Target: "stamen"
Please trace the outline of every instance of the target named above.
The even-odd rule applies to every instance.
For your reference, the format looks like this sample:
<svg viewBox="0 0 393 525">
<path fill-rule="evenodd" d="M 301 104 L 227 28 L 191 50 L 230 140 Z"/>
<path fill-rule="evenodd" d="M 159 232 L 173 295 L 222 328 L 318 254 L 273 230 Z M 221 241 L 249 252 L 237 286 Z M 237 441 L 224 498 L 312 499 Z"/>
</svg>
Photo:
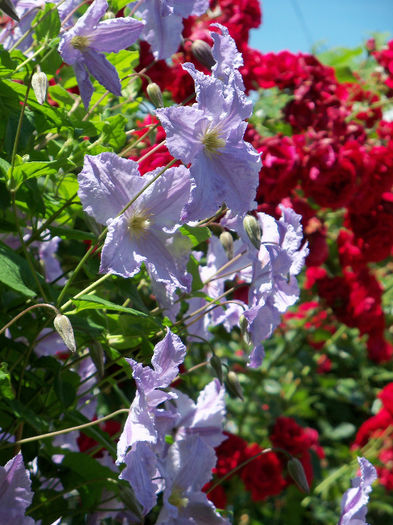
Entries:
<svg viewBox="0 0 393 525">
<path fill-rule="evenodd" d="M 137 240 L 145 236 L 151 225 L 151 221 L 149 215 L 142 213 L 136 214 L 129 219 L 128 224 L 128 228 L 131 238 L 136 238 Z"/>
<path fill-rule="evenodd" d="M 226 141 L 222 137 L 222 132 L 216 127 L 212 128 L 207 128 L 202 137 L 201 138 L 202 143 L 205 147 L 205 151 L 208 157 L 212 157 L 220 154 L 219 149 L 224 147 L 226 145 Z"/>
<path fill-rule="evenodd" d="M 73 48 L 78 50 L 82 52 L 86 50 L 89 47 L 90 43 L 90 39 L 88 36 L 78 35 L 74 36 L 71 40 L 71 45 Z"/>
</svg>

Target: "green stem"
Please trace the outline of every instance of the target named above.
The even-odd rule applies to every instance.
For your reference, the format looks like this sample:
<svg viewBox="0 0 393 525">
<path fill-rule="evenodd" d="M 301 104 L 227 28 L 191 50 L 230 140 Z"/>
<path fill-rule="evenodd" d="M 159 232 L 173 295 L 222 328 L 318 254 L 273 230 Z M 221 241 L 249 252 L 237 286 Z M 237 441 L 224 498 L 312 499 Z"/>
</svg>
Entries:
<svg viewBox="0 0 393 525">
<path fill-rule="evenodd" d="M 54 306 L 48 303 L 41 303 L 30 306 L 18 314 L 10 321 L 0 329 L 0 335 L 15 322 L 24 315 L 30 311 L 36 308 L 48 308 L 53 310 L 56 314 L 56 315 L 60 313 L 58 309 Z"/>
<path fill-rule="evenodd" d="M 113 275 L 109 273 L 98 279 L 80 292 L 78 293 L 60 307 L 60 310 L 63 311 L 71 305 L 73 300 L 77 299 L 83 295 L 87 294 L 92 290 L 93 290 L 103 282 L 107 279 Z"/>
<path fill-rule="evenodd" d="M 22 439 L 14 442 L 15 443 L 8 443 L 5 445 L 0 447 L 0 449 L 4 448 L 8 448 L 15 445 L 20 445 L 48 438 L 53 437 L 75 431 L 81 430 L 89 427 L 94 426 L 109 419 L 111 419 L 120 414 L 127 413 L 129 412 L 129 409 L 120 409 L 108 415 L 91 422 L 68 428 L 40 435 Z"/>
<path fill-rule="evenodd" d="M 47 45 L 46 43 L 45 43 L 33 53 L 30 57 L 20 64 L 15 68 L 14 73 L 15 73 L 20 69 L 31 61 L 43 50 L 44 50 Z"/>
</svg>

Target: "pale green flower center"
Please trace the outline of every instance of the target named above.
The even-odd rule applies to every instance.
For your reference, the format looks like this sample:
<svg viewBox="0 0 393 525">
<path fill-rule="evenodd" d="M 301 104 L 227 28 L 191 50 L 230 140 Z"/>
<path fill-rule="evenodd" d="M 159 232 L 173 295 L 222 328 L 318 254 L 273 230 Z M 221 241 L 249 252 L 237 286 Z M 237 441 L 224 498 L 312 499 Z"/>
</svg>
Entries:
<svg viewBox="0 0 393 525">
<path fill-rule="evenodd" d="M 139 212 L 128 219 L 128 228 L 130 236 L 137 239 L 143 238 L 150 228 L 152 223 L 151 218 L 148 214 L 143 212 Z"/>
<path fill-rule="evenodd" d="M 78 50 L 82 52 L 86 50 L 89 47 L 90 43 L 90 39 L 88 36 L 78 35 L 74 36 L 71 40 L 71 45 L 73 48 Z"/>
<path fill-rule="evenodd" d="M 222 137 L 222 133 L 219 128 L 215 127 L 211 128 L 207 128 L 201 138 L 201 141 L 205 148 L 205 151 L 208 157 L 212 157 L 220 154 L 219 149 L 224 147 L 226 145 L 226 141 Z"/>
<path fill-rule="evenodd" d="M 189 502 L 189 499 L 183 496 L 182 490 L 176 487 L 174 487 L 169 498 L 168 497 L 168 502 L 178 508 L 186 508 Z"/>
</svg>

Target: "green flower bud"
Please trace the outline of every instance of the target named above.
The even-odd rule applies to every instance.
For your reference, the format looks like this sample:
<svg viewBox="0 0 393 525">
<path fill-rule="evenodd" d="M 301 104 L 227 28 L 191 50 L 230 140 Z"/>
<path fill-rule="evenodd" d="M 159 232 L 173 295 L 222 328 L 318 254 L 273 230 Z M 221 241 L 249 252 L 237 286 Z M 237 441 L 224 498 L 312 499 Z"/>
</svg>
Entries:
<svg viewBox="0 0 393 525">
<path fill-rule="evenodd" d="M 46 101 L 48 86 L 49 85 L 47 77 L 45 73 L 41 72 L 35 72 L 32 77 L 31 85 L 38 103 L 42 105 Z"/>
<path fill-rule="evenodd" d="M 205 41 L 197 39 L 192 43 L 191 47 L 191 51 L 195 58 L 203 65 L 210 70 L 214 66 L 216 62 L 213 57 L 211 47 Z"/>
<path fill-rule="evenodd" d="M 104 375 L 104 351 L 102 346 L 101 343 L 97 342 L 98 341 L 94 341 L 90 343 L 89 342 L 89 346 L 90 356 L 93 362 L 97 369 L 99 377 L 102 378 Z"/>
<path fill-rule="evenodd" d="M 162 93 L 160 88 L 156 83 L 152 82 L 153 83 L 149 83 L 146 89 L 149 98 L 152 103 L 156 108 L 160 108 L 164 106 L 163 98 Z"/>
<path fill-rule="evenodd" d="M 53 322 L 54 327 L 64 342 L 67 348 L 72 352 L 76 352 L 76 346 L 74 334 L 72 326 L 69 318 L 62 314 L 57 314 Z"/>
<path fill-rule="evenodd" d="M 249 324 L 247 320 L 242 313 L 239 318 L 239 326 L 242 336 L 247 344 L 251 344 L 251 341 L 248 332 L 248 324 Z"/>
<path fill-rule="evenodd" d="M 220 359 L 217 355 L 213 354 L 213 355 L 210 360 L 210 364 L 215 372 L 217 377 L 221 384 L 222 384 L 223 380 L 223 376 L 221 360 Z"/>
<path fill-rule="evenodd" d="M 302 464 L 297 458 L 293 457 L 288 461 L 287 466 L 288 472 L 294 481 L 301 492 L 308 493 L 310 492 L 310 488 L 305 474 L 305 472 Z"/>
<path fill-rule="evenodd" d="M 243 221 L 243 226 L 245 231 L 251 242 L 255 247 L 258 251 L 260 247 L 262 234 L 260 226 L 257 220 L 254 216 L 250 215 L 246 215 Z"/>
<path fill-rule="evenodd" d="M 235 397 L 237 397 L 244 401 L 244 398 L 243 391 L 240 384 L 237 376 L 235 372 L 231 371 L 229 371 L 227 375 L 227 380 L 226 384 L 229 392 Z"/>
<path fill-rule="evenodd" d="M 233 238 L 232 236 L 229 232 L 225 231 L 221 233 L 219 238 L 221 243 L 223 246 L 227 256 L 229 260 L 233 258 Z"/>
</svg>

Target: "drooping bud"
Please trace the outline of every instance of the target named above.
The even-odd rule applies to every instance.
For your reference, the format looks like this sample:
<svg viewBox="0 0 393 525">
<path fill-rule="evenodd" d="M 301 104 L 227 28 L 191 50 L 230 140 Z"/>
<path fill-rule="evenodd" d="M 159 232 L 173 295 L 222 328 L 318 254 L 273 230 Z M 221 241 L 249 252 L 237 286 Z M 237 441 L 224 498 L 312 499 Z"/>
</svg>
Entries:
<svg viewBox="0 0 393 525">
<path fill-rule="evenodd" d="M 14 20 L 17 22 L 20 22 L 20 20 L 13 4 L 11 0 L 0 0 L 0 9 L 3 11 Z"/>
<path fill-rule="evenodd" d="M 202 40 L 198 39 L 192 43 L 191 47 L 191 51 L 195 58 L 203 65 L 210 70 L 212 69 L 216 62 L 213 56 L 211 48 L 208 43 Z"/>
<path fill-rule="evenodd" d="M 150 82 L 152 83 L 149 83 L 146 89 L 149 98 L 153 105 L 157 108 L 165 107 L 164 106 L 164 105 L 162 93 L 160 87 L 154 82 Z"/>
<path fill-rule="evenodd" d="M 225 231 L 221 233 L 219 238 L 221 243 L 223 246 L 225 251 L 229 261 L 233 258 L 233 238 L 232 236 L 229 232 Z"/>
<path fill-rule="evenodd" d="M 239 318 L 239 327 L 242 335 L 244 339 L 247 344 L 251 344 L 250 335 L 249 337 L 248 328 L 248 322 L 244 315 L 242 313 Z"/>
<path fill-rule="evenodd" d="M 287 466 L 288 472 L 294 481 L 301 492 L 308 493 L 310 492 L 310 488 L 305 474 L 305 472 L 302 464 L 297 458 L 293 457 L 288 461 Z"/>
<path fill-rule="evenodd" d="M 210 360 L 210 364 L 215 372 L 217 377 L 221 384 L 222 384 L 223 380 L 223 376 L 221 360 L 220 359 L 217 355 L 213 354 L 213 355 Z"/>
<path fill-rule="evenodd" d="M 254 216 L 250 215 L 246 215 L 243 220 L 243 226 L 245 231 L 251 242 L 258 251 L 261 243 L 262 232 L 259 224 L 257 220 Z"/>
<path fill-rule="evenodd" d="M 90 356 L 95 366 L 96 366 L 99 377 L 102 378 L 104 375 L 104 351 L 102 346 L 99 342 L 95 341 L 91 342 L 89 345 Z"/>
<path fill-rule="evenodd" d="M 227 380 L 226 384 L 229 392 L 234 396 L 240 398 L 244 402 L 244 398 L 243 391 L 237 376 L 235 372 L 231 371 L 229 371 L 227 375 Z"/>
<path fill-rule="evenodd" d="M 47 77 L 45 73 L 41 72 L 35 72 L 32 77 L 31 85 L 38 103 L 42 105 L 46 101 L 48 86 L 49 85 Z"/>
<path fill-rule="evenodd" d="M 72 326 L 69 318 L 62 314 L 57 314 L 53 322 L 55 328 L 58 333 L 64 342 L 67 348 L 72 352 L 76 352 L 76 346 L 74 334 Z"/>
</svg>

